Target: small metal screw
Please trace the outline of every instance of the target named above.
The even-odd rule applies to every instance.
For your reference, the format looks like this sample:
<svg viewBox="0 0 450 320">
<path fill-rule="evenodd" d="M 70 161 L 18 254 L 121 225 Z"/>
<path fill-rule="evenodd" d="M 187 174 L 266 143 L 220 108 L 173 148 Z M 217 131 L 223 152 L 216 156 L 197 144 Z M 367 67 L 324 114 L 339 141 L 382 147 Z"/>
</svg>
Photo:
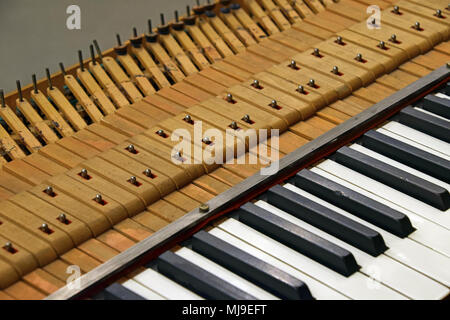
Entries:
<svg viewBox="0 0 450 320">
<path fill-rule="evenodd" d="M 209 210 L 209 205 L 207 204 L 201 204 L 199 207 L 199 211 L 202 213 L 207 213 Z"/>
<path fill-rule="evenodd" d="M 233 102 L 233 97 L 231 93 L 228 93 L 226 97 L 226 100 L 229 102 Z"/>
</svg>

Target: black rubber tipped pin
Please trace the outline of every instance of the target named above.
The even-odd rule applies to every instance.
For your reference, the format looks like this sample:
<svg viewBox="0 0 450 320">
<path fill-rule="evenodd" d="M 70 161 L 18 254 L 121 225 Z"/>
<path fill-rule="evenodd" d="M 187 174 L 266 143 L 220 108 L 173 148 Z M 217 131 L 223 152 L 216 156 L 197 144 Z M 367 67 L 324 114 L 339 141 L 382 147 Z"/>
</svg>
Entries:
<svg viewBox="0 0 450 320">
<path fill-rule="evenodd" d="M 16 80 L 17 92 L 18 90 L 19 101 L 22 102 L 24 101 L 23 98 L 22 90 L 20 80 Z"/>
<path fill-rule="evenodd" d="M 46 74 L 49 87 L 50 90 L 53 90 L 52 81 L 51 82 L 51 77 L 50 73 L 49 68 L 46 68 Z"/>
<path fill-rule="evenodd" d="M 84 69 L 83 60 L 82 51 L 80 50 L 78 50 L 78 55 L 80 67 L 80 68 L 82 72 L 86 71 Z"/>
</svg>

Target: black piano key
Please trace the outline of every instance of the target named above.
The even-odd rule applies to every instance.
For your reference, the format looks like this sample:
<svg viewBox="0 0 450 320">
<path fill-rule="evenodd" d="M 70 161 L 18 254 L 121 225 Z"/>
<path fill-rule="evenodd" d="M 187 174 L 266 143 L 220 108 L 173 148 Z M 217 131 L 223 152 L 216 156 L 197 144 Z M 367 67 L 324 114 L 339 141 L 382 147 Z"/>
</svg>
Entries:
<svg viewBox="0 0 450 320">
<path fill-rule="evenodd" d="M 411 107 L 406 107 L 399 112 L 397 118 L 399 122 L 417 130 L 421 131 L 445 142 L 450 142 L 450 123 L 447 121 L 426 113 L 422 112 Z"/>
<path fill-rule="evenodd" d="M 339 184 L 311 171 L 305 169 L 299 172 L 295 177 L 295 185 L 304 190 L 332 204 L 357 216 L 387 231 L 400 237 L 406 237 L 415 230 L 412 225 L 408 217 L 404 214 L 361 194 Z"/>
<path fill-rule="evenodd" d="M 263 233 L 281 243 L 303 254 L 337 272 L 345 276 L 349 276 L 360 269 L 352 253 L 347 250 L 300 227 L 266 210 L 251 203 L 247 203 L 238 209 L 239 215 L 239 220 L 243 223 Z"/>
<path fill-rule="evenodd" d="M 276 185 L 267 191 L 268 201 L 271 204 L 316 227 L 374 256 L 377 256 L 385 251 L 387 248 L 382 237 L 378 232 L 367 227 L 336 212 L 330 209 L 304 197 L 290 190 L 279 185 Z"/>
<path fill-rule="evenodd" d="M 146 300 L 146 299 L 137 294 L 125 287 L 118 283 L 113 283 L 113 284 L 109 286 L 103 290 L 103 295 L 104 299 L 109 300 Z"/>
<path fill-rule="evenodd" d="M 311 300 L 312 296 L 306 284 L 300 280 L 277 268 L 214 236 L 204 231 L 200 231 L 192 237 L 192 248 L 204 256 L 266 290 L 281 298 L 293 300 Z"/>
<path fill-rule="evenodd" d="M 183 258 L 170 251 L 167 251 L 157 258 L 157 265 L 159 272 L 160 272 L 174 281 L 205 298 L 217 300 L 256 300 L 256 298 L 216 276 L 212 274 Z"/>
<path fill-rule="evenodd" d="M 450 82 L 447 82 L 445 86 L 444 84 L 438 91 L 442 93 L 448 95 L 446 96 L 450 96 Z"/>
<path fill-rule="evenodd" d="M 373 130 L 371 130 L 363 135 L 362 139 L 358 142 L 364 146 L 388 157 L 432 176 L 447 183 L 450 183 L 450 162 L 442 158 L 422 150 Z"/>
<path fill-rule="evenodd" d="M 365 175 L 424 202 L 438 209 L 445 211 L 450 207 L 450 193 L 444 188 L 412 174 L 397 168 L 352 149 L 348 147 L 343 147 L 336 152 L 332 157 L 333 160 Z"/>
<path fill-rule="evenodd" d="M 420 107 L 437 115 L 439 115 L 445 118 L 450 119 L 450 100 L 448 99 L 438 97 L 430 94 L 430 95 L 425 96 L 418 104 Z M 450 95 L 450 84 L 447 84 L 447 88 L 446 86 L 448 92 L 443 92 L 444 94 L 449 95 Z"/>
</svg>

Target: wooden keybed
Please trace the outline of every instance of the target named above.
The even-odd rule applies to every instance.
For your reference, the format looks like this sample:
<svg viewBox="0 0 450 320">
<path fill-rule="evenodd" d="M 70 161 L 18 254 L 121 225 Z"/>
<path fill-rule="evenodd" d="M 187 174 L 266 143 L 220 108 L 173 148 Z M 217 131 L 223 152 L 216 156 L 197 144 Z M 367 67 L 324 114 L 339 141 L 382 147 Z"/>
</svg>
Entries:
<svg viewBox="0 0 450 320">
<path fill-rule="evenodd" d="M 163 88 L 153 94 L 138 70 L 130 68 L 129 54 L 117 57 L 128 75 L 107 54 L 103 55 L 103 65 L 110 74 L 116 74 L 108 81 L 100 63 L 85 62 L 85 71 L 66 69 L 66 86 L 79 93 L 77 97 L 91 119 L 99 119 L 98 123 L 87 125 L 65 110 L 70 110 L 64 97 L 48 90 L 61 112 L 53 115 L 46 96 L 44 82 L 39 83 L 39 92 L 30 94 L 46 116 L 59 124 L 52 129 L 47 121 L 40 120 L 25 100 L 19 105 L 20 110 L 29 110 L 30 123 L 42 131 L 47 128 L 48 145 L 40 149 L 40 141 L 18 123 L 7 119 L 14 117 L 10 109 L 2 110 L 2 118 L 12 123 L 31 155 L 14 146 L 8 133 L 3 136 L 4 146 L 10 143 L 8 157 L 14 160 L 4 164 L 2 170 L 2 198 L 6 199 L 0 217 L 6 217 L 0 235 L 4 242 L 12 242 L 17 253 L 2 252 L 0 263 L 7 288 L 0 295 L 16 298 L 41 298 L 63 285 L 66 278 L 65 268 L 73 263 L 86 272 L 221 192 L 257 171 L 262 165 L 174 166 L 168 160 L 171 144 L 155 133 L 162 128 L 168 135 L 176 127 L 189 127 L 181 120 L 187 114 L 210 125 L 225 128 L 234 120 L 244 128 L 251 127 L 237 115 L 225 100 L 225 94 L 231 92 L 241 108 L 262 128 L 278 128 L 285 132 L 280 137 L 280 154 L 284 155 L 446 62 L 448 58 L 448 43 L 438 44 L 448 39 L 448 22 L 432 15 L 434 5 L 402 1 L 400 7 L 405 13 L 400 24 L 394 19 L 385 24 L 401 26 L 404 39 L 400 44 L 386 41 L 387 51 L 376 46 L 386 35 L 364 34 L 358 21 L 365 21 L 366 1 L 342 1 L 338 4 L 325 3 L 327 10 L 317 1 L 305 1 L 318 12 L 303 15 L 299 1 L 292 6 L 284 1 L 250 1 L 228 18 L 218 19 L 231 13 L 217 13 L 219 17 L 208 17 L 194 26 L 188 26 L 191 37 L 204 50 L 196 50 L 181 33 L 175 31 L 149 49 L 159 64 L 147 64 L 145 69 L 158 73 L 158 65 L 163 65 L 175 84 L 169 87 L 160 76 L 154 76 L 153 81 Z M 344 52 L 338 55 L 333 50 L 336 30 L 350 46 L 357 47 L 368 62 L 363 68 L 358 68 L 359 62 Z M 417 36 L 405 16 L 416 15 L 433 25 L 433 30 L 424 36 Z M 119 87 L 136 103 L 114 110 L 108 104 L 121 104 Z M 43 231 L 38 229 L 45 220 L 53 233 L 42 241 Z M 144 187 L 138 191 L 127 180 L 134 174 Z M 339 65 L 344 77 L 337 80 L 331 72 L 333 64 Z M 319 64 L 312 53 L 315 46 L 325 58 Z M 88 92 L 77 90 L 74 74 L 80 79 Z M 78 174 L 85 168 L 94 179 L 85 179 Z M 274 97 L 283 108 L 278 110 L 269 106 Z M 99 192 L 106 203 L 102 205 L 92 200 Z M 29 233 L 33 234 L 37 241 L 20 242 Z M 62 211 L 71 223 L 67 224 L 57 219 Z M 312 76 L 319 84 L 316 89 L 307 85 Z M 44 191 L 49 184 L 56 196 L 49 197 Z M 288 67 L 293 56 L 300 70 Z M 147 54 L 129 46 L 135 56 Z M 139 151 L 136 155 L 126 148 L 131 144 Z M 303 85 L 306 95 L 296 91 L 299 83 Z M 150 167 L 154 177 L 149 177 L 142 173 Z M 389 6 L 389 2 L 377 1 L 382 9 Z M 254 78 L 258 80 L 262 88 L 252 87 Z M 174 46 L 174 36 L 183 46 Z M 137 97 L 145 91 L 148 95 L 143 99 Z M 106 116 L 101 115 L 92 97 Z M 63 124 L 70 117 L 72 126 Z M 195 63 L 201 71 L 197 72 L 192 67 Z M 24 97 L 32 89 L 24 88 Z M 56 91 L 57 80 L 51 80 Z M 236 18 L 244 27 L 236 26 Z M 9 103 L 14 94 L 6 97 Z M 105 95 L 117 97 L 110 100 Z M 446 12 L 442 1 L 442 13 Z"/>
</svg>

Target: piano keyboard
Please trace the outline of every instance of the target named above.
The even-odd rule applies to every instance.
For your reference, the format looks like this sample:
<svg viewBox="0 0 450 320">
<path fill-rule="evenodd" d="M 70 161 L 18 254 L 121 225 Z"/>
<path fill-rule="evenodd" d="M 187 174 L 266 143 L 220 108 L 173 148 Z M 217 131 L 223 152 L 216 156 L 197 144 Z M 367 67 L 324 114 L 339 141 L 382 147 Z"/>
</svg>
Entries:
<svg viewBox="0 0 450 320">
<path fill-rule="evenodd" d="M 177 127 L 191 129 L 184 119 L 202 120 L 208 127 L 224 131 L 235 121 L 238 128 L 277 128 L 281 130 L 279 154 L 283 157 L 381 100 L 448 62 L 449 53 L 447 21 L 434 15 L 438 7 L 445 13 L 446 4 L 427 1 L 399 1 L 402 17 L 386 19 L 382 32 L 365 30 L 367 0 L 315 1 L 251 1 L 216 4 L 215 14 L 199 11 L 192 26 L 184 16 L 185 30 L 180 32 L 176 23 L 171 23 L 170 35 L 161 25 L 141 37 L 146 45 L 138 48 L 139 36 L 99 55 L 95 55 L 97 43 L 90 48 L 93 58 L 50 77 L 50 88 L 47 79 L 36 82 L 37 94 L 32 85 L 22 89 L 23 102 L 17 94 L 5 96 L 5 108 L 0 108 L 1 123 L 0 140 L 5 149 L 0 158 L 0 242 L 5 250 L 0 250 L 0 299 L 42 299 L 65 286 L 69 267 L 75 265 L 85 274 L 116 257 L 122 252 L 258 171 L 264 164 L 246 165 L 174 165 L 171 159 L 172 142 L 165 138 Z M 440 114 L 431 106 L 436 98 L 442 99 L 443 89 L 432 101 L 399 116 L 402 120 L 383 129 L 406 139 L 423 134 L 429 136 L 424 146 L 442 154 L 442 144 L 431 149 L 429 141 L 445 141 L 443 122 L 429 117 L 425 125 L 416 122 L 417 112 Z M 434 186 L 418 189 L 413 180 L 414 195 L 436 209 L 446 204 Z M 376 0 L 385 15 L 396 15 L 389 0 Z M 441 164 L 435 162 L 436 167 L 413 169 L 434 177 L 428 170 L 437 170 Z M 409 26 L 419 19 L 425 34 Z M 73 94 L 63 98 L 56 92 L 68 93 L 67 88 Z M 397 35 L 397 41 L 388 41 L 393 33 Z M 398 172 L 390 171 L 390 179 Z M 389 156 L 389 160 L 402 162 Z"/>
<path fill-rule="evenodd" d="M 450 295 L 450 144 L 448 140 L 450 131 L 448 84 L 418 102 L 403 109 L 383 124 L 309 167 L 302 170 L 284 184 L 276 185 L 263 194 L 193 236 L 147 265 L 144 270 L 106 288 L 98 297 L 109 299 L 367 299 L 442 299 Z"/>
</svg>

